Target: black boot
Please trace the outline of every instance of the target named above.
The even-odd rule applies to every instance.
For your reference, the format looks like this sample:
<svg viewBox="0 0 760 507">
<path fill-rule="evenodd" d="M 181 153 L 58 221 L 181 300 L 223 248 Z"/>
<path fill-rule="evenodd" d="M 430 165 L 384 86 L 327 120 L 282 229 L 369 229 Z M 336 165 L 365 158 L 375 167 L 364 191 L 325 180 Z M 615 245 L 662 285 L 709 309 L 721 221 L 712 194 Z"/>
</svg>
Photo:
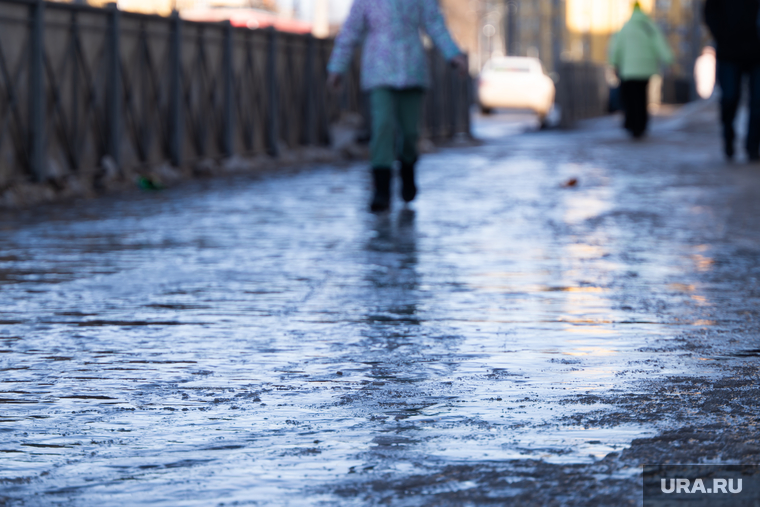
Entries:
<svg viewBox="0 0 760 507">
<path fill-rule="evenodd" d="M 735 150 L 734 149 L 733 143 L 729 144 L 730 143 L 724 143 L 724 154 L 726 158 L 726 159 L 730 161 L 734 159 Z"/>
<path fill-rule="evenodd" d="M 733 160 L 735 152 L 734 145 L 735 132 L 732 125 L 724 126 L 724 153 L 728 161 Z"/>
<path fill-rule="evenodd" d="M 391 197 L 391 183 L 392 173 L 390 168 L 373 168 L 372 170 L 374 187 L 374 194 L 370 209 L 375 213 L 387 211 L 390 207 Z"/>
<path fill-rule="evenodd" d="M 417 192 L 415 181 L 415 163 L 408 164 L 403 162 L 402 161 L 400 173 L 402 183 L 402 187 L 401 191 L 402 197 L 405 202 L 410 202 L 415 199 Z"/>
</svg>

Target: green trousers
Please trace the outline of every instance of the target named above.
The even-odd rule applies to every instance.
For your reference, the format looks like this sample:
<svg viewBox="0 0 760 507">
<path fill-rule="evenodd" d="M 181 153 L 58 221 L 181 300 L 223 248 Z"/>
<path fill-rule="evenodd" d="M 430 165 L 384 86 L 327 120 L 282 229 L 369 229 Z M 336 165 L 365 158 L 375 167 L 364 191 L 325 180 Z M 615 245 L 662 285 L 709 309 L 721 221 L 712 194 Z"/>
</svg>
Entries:
<svg viewBox="0 0 760 507">
<path fill-rule="evenodd" d="M 424 92 L 423 88 L 397 89 L 382 87 L 371 90 L 372 137 L 370 146 L 371 156 L 371 163 L 373 168 L 391 168 L 395 160 L 400 159 L 403 164 L 414 164 L 418 158 L 417 147 L 421 109 Z M 402 140 L 400 154 L 396 151 L 397 126 L 401 128 Z"/>
</svg>

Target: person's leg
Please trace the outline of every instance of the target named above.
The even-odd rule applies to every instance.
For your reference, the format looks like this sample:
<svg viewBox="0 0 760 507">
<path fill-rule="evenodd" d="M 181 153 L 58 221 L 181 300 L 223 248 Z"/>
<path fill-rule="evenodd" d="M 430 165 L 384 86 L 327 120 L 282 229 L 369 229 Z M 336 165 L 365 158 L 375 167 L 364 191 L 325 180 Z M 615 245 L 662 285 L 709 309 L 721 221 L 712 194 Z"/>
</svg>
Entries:
<svg viewBox="0 0 760 507">
<path fill-rule="evenodd" d="M 420 88 L 413 88 L 398 91 L 397 113 L 403 136 L 403 144 L 400 156 L 401 162 L 407 164 L 414 164 L 418 158 L 417 145 L 419 137 L 420 117 L 424 90 Z"/>
<path fill-rule="evenodd" d="M 643 115 L 642 134 L 646 131 L 649 123 L 648 104 L 649 78 L 645 80 L 642 80 L 641 88 L 641 98 L 642 102 L 641 107 L 641 111 Z"/>
<path fill-rule="evenodd" d="M 742 73 L 739 65 L 731 62 L 722 61 L 718 61 L 717 66 L 717 79 L 721 89 L 721 119 L 723 127 L 724 149 L 725 153 L 728 158 L 733 158 L 734 152 L 734 139 L 735 135 L 734 124 L 736 113 L 741 96 Z"/>
<path fill-rule="evenodd" d="M 630 80 L 631 110 L 631 132 L 634 138 L 640 138 L 644 133 L 646 129 L 647 117 L 647 89 L 646 91 L 647 80 L 637 80 Z"/>
<path fill-rule="evenodd" d="M 371 90 L 370 100 L 372 123 L 372 136 L 370 144 L 371 163 L 373 167 L 390 168 L 395 160 L 396 109 L 396 92 L 390 88 L 382 87 Z"/>
<path fill-rule="evenodd" d="M 392 165 L 395 159 L 395 153 L 394 146 L 396 126 L 396 101 L 395 92 L 389 88 L 376 88 L 371 91 L 370 101 L 372 117 L 372 138 L 370 144 L 371 163 L 374 187 L 374 193 L 370 209 L 374 212 L 386 211 L 390 206 L 391 196 Z"/>
<path fill-rule="evenodd" d="M 627 80 L 622 80 L 621 83 L 620 88 L 622 105 L 622 109 L 624 114 L 624 129 L 631 131 L 632 127 L 631 121 L 632 119 L 631 110 L 631 81 Z"/>
<path fill-rule="evenodd" d="M 401 192 L 403 200 L 410 203 L 415 197 L 417 192 L 414 169 L 418 158 L 418 148 L 420 119 L 424 90 L 419 88 L 398 91 L 397 110 L 397 115 L 402 132 L 402 144 L 400 156 L 401 168 L 400 172 L 402 184 Z"/>
<path fill-rule="evenodd" d="M 746 142 L 746 148 L 750 161 L 760 161 L 760 64 L 756 64 L 748 67 L 749 79 L 749 121 L 748 132 Z"/>
</svg>

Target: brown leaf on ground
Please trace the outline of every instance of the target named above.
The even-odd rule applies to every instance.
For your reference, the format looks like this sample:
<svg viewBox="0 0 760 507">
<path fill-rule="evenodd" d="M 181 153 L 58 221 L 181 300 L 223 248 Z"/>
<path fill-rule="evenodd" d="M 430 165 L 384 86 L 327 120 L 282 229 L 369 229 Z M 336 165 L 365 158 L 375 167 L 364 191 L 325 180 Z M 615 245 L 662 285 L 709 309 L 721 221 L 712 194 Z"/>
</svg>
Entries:
<svg viewBox="0 0 760 507">
<path fill-rule="evenodd" d="M 577 178 L 574 177 L 569 179 L 561 185 L 564 186 L 562 187 L 568 188 L 577 186 L 578 182 Z"/>
</svg>

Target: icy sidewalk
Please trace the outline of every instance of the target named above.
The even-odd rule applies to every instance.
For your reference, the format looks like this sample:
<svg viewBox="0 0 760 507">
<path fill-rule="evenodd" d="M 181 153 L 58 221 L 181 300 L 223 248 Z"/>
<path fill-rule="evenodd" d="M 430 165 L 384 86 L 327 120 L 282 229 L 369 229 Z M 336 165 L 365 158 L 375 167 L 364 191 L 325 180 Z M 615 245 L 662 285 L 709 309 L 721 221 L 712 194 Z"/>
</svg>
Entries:
<svg viewBox="0 0 760 507">
<path fill-rule="evenodd" d="M 532 132 L 493 139 L 479 147 L 444 150 L 424 158 L 419 168 L 421 195 L 413 207 L 381 216 L 368 214 L 369 180 L 365 166 L 322 167 L 292 175 L 201 181 L 160 193 L 5 215 L 0 224 L 0 387 L 3 411 L 0 415 L 0 493 L 9 505 L 318 505 L 483 505 L 498 501 L 529 505 L 621 505 L 621 501 L 640 502 L 639 467 L 651 448 L 665 449 L 695 435 L 677 430 L 716 422 L 728 407 L 737 418 L 724 423 L 750 435 L 748 416 L 728 401 L 705 408 L 699 398 L 725 376 L 751 381 L 757 377 L 749 350 L 757 349 L 758 192 L 760 169 L 742 164 L 723 165 L 714 125 L 699 119 L 668 125 L 669 118 L 655 120 L 652 136 L 640 143 L 630 141 L 611 118 L 570 131 Z M 733 445 L 691 458 L 747 460 L 747 447 Z M 645 447 L 670 430 L 676 439 Z"/>
</svg>

